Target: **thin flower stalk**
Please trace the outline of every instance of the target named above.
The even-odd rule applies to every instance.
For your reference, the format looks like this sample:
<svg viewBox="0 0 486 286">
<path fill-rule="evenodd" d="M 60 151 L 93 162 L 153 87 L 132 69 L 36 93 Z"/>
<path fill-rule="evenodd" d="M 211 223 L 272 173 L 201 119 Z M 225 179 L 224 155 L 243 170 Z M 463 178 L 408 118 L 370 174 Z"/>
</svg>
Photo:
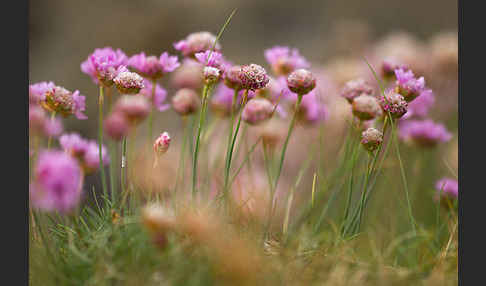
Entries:
<svg viewBox="0 0 486 286">
<path fill-rule="evenodd" d="M 103 164 L 102 148 L 103 140 L 103 111 L 104 93 L 104 89 L 103 85 L 100 85 L 99 90 L 99 99 L 98 103 L 99 107 L 99 128 L 98 132 L 99 156 L 99 166 L 101 174 L 102 185 L 103 191 L 104 196 L 107 197 L 108 192 L 107 190 L 107 186 L 104 169 Z"/>
<path fill-rule="evenodd" d="M 52 140 L 52 136 L 50 135 L 49 134 L 47 146 L 47 150 L 49 150 L 51 146 Z M 52 111 L 51 114 L 50 120 L 52 121 L 54 120 L 56 115 L 56 111 Z"/>
<path fill-rule="evenodd" d="M 205 121 L 208 102 L 208 94 L 210 89 L 210 85 L 205 85 L 203 89 L 202 96 L 202 107 L 200 111 L 200 114 L 198 123 L 196 139 L 195 143 L 193 159 L 192 178 L 192 194 L 194 200 L 196 193 L 197 175 L 197 165 L 200 146 L 201 134 Z"/>
</svg>

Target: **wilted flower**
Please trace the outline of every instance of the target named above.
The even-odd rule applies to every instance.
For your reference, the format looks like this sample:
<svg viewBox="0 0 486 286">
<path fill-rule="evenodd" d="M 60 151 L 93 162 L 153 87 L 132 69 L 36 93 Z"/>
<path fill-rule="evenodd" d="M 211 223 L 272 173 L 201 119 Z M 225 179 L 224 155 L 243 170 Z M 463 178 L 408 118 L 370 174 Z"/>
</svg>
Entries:
<svg viewBox="0 0 486 286">
<path fill-rule="evenodd" d="M 352 111 L 354 116 L 363 121 L 365 120 L 369 120 L 373 119 L 382 115 L 382 109 L 378 101 L 375 97 L 365 94 L 363 94 L 353 99 L 352 104 Z"/>
<path fill-rule="evenodd" d="M 389 111 L 391 115 L 394 118 L 400 118 L 407 112 L 408 104 L 403 97 L 403 96 L 399 94 L 394 92 L 393 90 L 388 90 L 390 91 L 385 92 L 385 96 L 381 95 L 378 98 L 381 107 L 385 112 L 386 115 Z"/>
<path fill-rule="evenodd" d="M 119 92 L 123 94 L 135 94 L 139 92 L 143 87 L 144 89 L 144 80 L 141 76 L 136 73 L 127 71 L 123 72 L 120 72 L 113 80 Z"/>
<path fill-rule="evenodd" d="M 355 98 L 363 94 L 370 95 L 373 93 L 373 89 L 364 79 L 360 78 L 346 82 L 342 90 L 341 91 L 340 95 L 345 98 L 348 102 L 352 103 L 354 99 Z"/>
<path fill-rule="evenodd" d="M 106 47 L 101 49 L 96 49 L 81 65 L 81 70 L 85 73 L 89 75 L 96 84 L 101 83 L 106 86 L 110 86 L 113 84 L 113 80 L 124 67 L 127 61 L 127 57 L 124 52 L 119 49 L 115 51 L 110 47 Z"/>
<path fill-rule="evenodd" d="M 293 92 L 301 96 L 307 94 L 315 88 L 316 84 L 316 79 L 313 74 L 309 71 L 304 69 L 298 69 L 293 72 L 288 76 L 287 81 L 288 88 Z"/>
<path fill-rule="evenodd" d="M 274 106 L 267 99 L 261 98 L 254 98 L 249 101 L 245 106 L 242 112 L 242 120 L 249 124 L 254 125 L 258 124 L 270 118 L 274 110 Z"/>
<path fill-rule="evenodd" d="M 77 90 L 73 93 L 63 87 L 59 86 L 52 86 L 46 91 L 44 99 L 40 103 L 42 107 L 51 112 L 55 112 L 64 116 L 75 115 L 79 119 L 87 119 L 87 116 L 83 113 L 85 110 L 85 96 L 80 95 L 79 91 Z"/>
<path fill-rule="evenodd" d="M 156 56 L 146 56 L 144 52 L 139 53 L 141 54 L 137 54 L 128 59 L 127 65 L 133 68 L 144 77 L 152 79 L 156 79 L 161 77 L 165 74 L 173 71 L 180 66 L 177 56 L 171 56 L 166 52 L 162 53 L 158 59 Z"/>
<path fill-rule="evenodd" d="M 174 48 L 179 51 L 186 57 L 191 57 L 195 54 L 199 52 L 203 52 L 203 51 L 212 49 L 213 46 L 216 41 L 216 36 L 215 36 L 209 32 L 196 32 L 198 33 L 193 33 L 187 36 L 187 38 L 178 42 L 174 43 Z M 216 42 L 215 49 L 218 52 L 221 48 L 220 44 Z"/>
<path fill-rule="evenodd" d="M 458 195 L 458 181 L 454 179 L 445 177 L 436 182 L 435 189 L 436 187 L 437 192 L 440 196 L 455 199 L 457 199 Z"/>
<path fill-rule="evenodd" d="M 365 149 L 369 151 L 370 152 L 372 152 L 378 148 L 379 146 L 383 141 L 383 133 L 380 131 L 374 128 L 368 128 L 368 129 L 362 132 L 362 136 L 361 143 Z"/>
<path fill-rule="evenodd" d="M 200 100 L 198 94 L 194 90 L 186 88 L 178 90 L 172 99 L 172 105 L 174 110 L 178 113 L 182 115 L 188 115 L 193 113 L 197 111 L 200 104 Z"/>
<path fill-rule="evenodd" d="M 278 75 L 283 75 L 285 76 L 297 69 L 307 68 L 311 67 L 310 66 L 309 62 L 301 55 L 297 49 L 290 49 L 289 47 L 281 46 L 275 46 L 271 48 L 264 51 L 265 58 L 272 68 L 274 72 Z"/>
<path fill-rule="evenodd" d="M 149 101 L 145 97 L 141 96 L 123 95 L 117 102 L 114 108 L 114 112 L 121 112 L 131 124 L 138 123 L 146 118 L 150 112 L 151 107 Z"/>
<path fill-rule="evenodd" d="M 45 151 L 40 154 L 36 163 L 35 170 L 34 180 L 30 187 L 30 198 L 34 207 L 45 211 L 57 211 L 61 213 L 68 213 L 79 204 L 82 193 L 83 175 L 77 161 L 72 157 L 64 152 L 58 151 Z"/>
<path fill-rule="evenodd" d="M 255 90 L 263 88 L 267 85 L 269 81 L 269 77 L 268 77 L 264 68 L 256 64 L 252 64 L 246 65 L 241 66 L 241 71 L 239 75 L 242 86 L 243 89 L 250 90 Z"/>
<path fill-rule="evenodd" d="M 169 132 L 163 132 L 155 141 L 153 147 L 155 152 L 157 156 L 160 156 L 164 154 L 168 151 L 170 145 L 171 139 L 168 133 Z"/>
<path fill-rule="evenodd" d="M 113 112 L 105 119 L 104 126 L 104 130 L 108 136 L 114 140 L 118 141 L 122 139 L 126 136 L 127 136 L 130 128 L 129 122 L 128 121 L 122 112 Z"/>
<path fill-rule="evenodd" d="M 201 88 L 204 84 L 203 71 L 203 66 L 196 61 L 189 59 L 185 59 L 180 67 L 173 72 L 171 78 L 171 82 L 174 87 L 179 88 L 186 88 L 197 89 Z"/>
<path fill-rule="evenodd" d="M 427 116 L 429 110 L 433 105 L 435 102 L 435 96 L 431 89 L 427 89 L 423 91 L 422 91 L 420 95 L 415 99 L 409 103 L 408 102 L 408 106 L 407 113 L 401 118 L 403 119 L 407 119 L 413 117 L 423 117 Z"/>
<path fill-rule="evenodd" d="M 154 98 L 152 98 L 153 86 L 152 82 L 149 80 L 144 80 L 144 86 L 145 87 L 140 90 L 140 95 L 142 95 L 146 97 L 160 112 L 164 111 L 170 108 L 169 104 L 165 103 L 165 101 L 167 97 L 167 91 L 162 87 L 158 84 L 156 84 Z"/>
<path fill-rule="evenodd" d="M 407 120 L 400 122 L 399 127 L 399 136 L 402 140 L 415 142 L 417 145 L 425 147 L 432 147 L 436 145 L 440 142 L 446 142 L 450 140 L 452 136 L 446 129 L 444 125 L 435 123 L 432 120 L 428 119 L 426 120 Z"/>
<path fill-rule="evenodd" d="M 56 137 L 62 133 L 63 129 L 62 122 L 57 118 L 53 118 L 51 119 L 47 117 L 45 112 L 43 108 L 37 105 L 29 105 L 29 131 L 33 134 L 38 135 L 51 136 Z"/>
<path fill-rule="evenodd" d="M 395 75 L 397 79 L 396 83 L 397 85 L 397 92 L 402 95 L 407 102 L 411 101 L 420 95 L 425 89 L 425 82 L 424 77 L 416 78 L 411 70 L 404 70 L 403 68 L 395 69 Z"/>
</svg>

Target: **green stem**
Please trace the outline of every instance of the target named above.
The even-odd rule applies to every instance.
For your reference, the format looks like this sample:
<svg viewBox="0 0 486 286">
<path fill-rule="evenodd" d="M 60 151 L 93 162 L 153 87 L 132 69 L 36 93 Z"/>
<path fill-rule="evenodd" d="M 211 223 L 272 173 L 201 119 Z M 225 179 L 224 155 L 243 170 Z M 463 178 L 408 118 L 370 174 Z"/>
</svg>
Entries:
<svg viewBox="0 0 486 286">
<path fill-rule="evenodd" d="M 363 212 L 364 210 L 365 197 L 368 183 L 369 178 L 371 171 L 372 166 L 372 161 L 373 157 L 369 156 L 369 161 L 367 166 L 367 170 L 365 180 L 364 186 L 362 192 L 360 204 L 359 209 L 358 223 L 357 228 L 357 232 L 359 232 L 361 224 Z"/>
<path fill-rule="evenodd" d="M 116 195 L 116 188 L 115 171 L 116 167 L 115 167 L 117 160 L 117 146 L 116 142 L 112 141 L 110 143 L 110 152 L 111 156 L 110 161 L 110 176 L 111 196 L 112 204 L 115 205 L 117 200 Z"/>
<path fill-rule="evenodd" d="M 153 131 L 153 122 L 154 110 L 154 106 L 156 87 L 156 80 L 154 79 L 152 79 L 152 85 L 151 104 L 151 110 L 149 114 L 148 121 L 148 144 L 150 145 L 152 141 Z"/>
<path fill-rule="evenodd" d="M 52 138 L 51 134 L 50 136 L 49 134 L 47 146 L 47 150 L 49 150 L 51 146 Z M 56 113 L 56 111 L 52 111 L 50 119 L 52 121 L 54 120 Z"/>
<path fill-rule="evenodd" d="M 121 172 L 120 176 L 121 180 L 120 179 L 122 193 L 123 195 L 123 200 L 121 204 L 121 206 L 122 208 L 126 200 L 128 194 L 127 193 L 125 181 L 126 171 L 126 161 L 127 143 L 127 139 L 128 138 L 124 137 L 122 143 L 122 149 L 121 168 Z"/>
<path fill-rule="evenodd" d="M 175 196 L 177 191 L 179 183 L 179 179 L 182 174 L 182 178 L 185 170 L 185 164 L 184 155 L 186 147 L 186 142 L 188 139 L 189 134 L 188 121 L 187 123 L 188 118 L 184 117 L 183 118 L 183 139 L 182 146 L 181 148 L 179 161 L 175 185 L 173 193 Z"/>
<path fill-rule="evenodd" d="M 99 93 L 99 128 L 98 132 L 99 150 L 99 166 L 101 174 L 101 177 L 104 197 L 107 198 L 107 186 L 104 169 L 103 162 L 102 150 L 103 136 L 103 109 L 104 93 L 104 89 L 102 85 L 100 85 Z"/>
<path fill-rule="evenodd" d="M 200 145 L 200 140 L 202 128 L 203 128 L 205 119 L 208 97 L 207 95 L 209 91 L 210 87 L 206 84 L 203 89 L 202 100 L 202 107 L 200 113 L 199 121 L 198 124 L 198 128 L 196 137 L 196 141 L 194 151 L 193 161 L 192 176 L 192 193 L 193 201 L 195 198 L 196 191 L 197 175 L 197 164 Z"/>
<path fill-rule="evenodd" d="M 230 169 L 230 161 L 231 159 L 230 154 L 232 146 L 231 146 L 233 134 L 233 130 L 235 117 L 235 108 L 238 94 L 238 90 L 236 89 L 235 88 L 230 114 L 231 112 L 231 117 L 228 135 L 227 149 L 226 154 L 225 166 L 224 183 L 224 192 L 226 193 L 227 187 L 228 189 L 228 184 Z"/>
</svg>

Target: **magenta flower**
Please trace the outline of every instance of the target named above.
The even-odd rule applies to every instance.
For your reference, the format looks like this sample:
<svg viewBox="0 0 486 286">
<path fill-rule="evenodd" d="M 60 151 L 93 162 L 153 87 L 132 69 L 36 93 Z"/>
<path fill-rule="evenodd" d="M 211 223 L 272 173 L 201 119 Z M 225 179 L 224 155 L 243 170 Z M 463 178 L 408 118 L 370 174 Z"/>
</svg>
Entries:
<svg viewBox="0 0 486 286">
<path fill-rule="evenodd" d="M 177 56 L 171 56 L 166 52 L 162 53 L 158 59 L 156 56 L 146 56 L 144 52 L 139 53 L 141 54 L 137 54 L 128 59 L 127 65 L 133 68 L 144 77 L 152 79 L 156 79 L 161 77 L 165 74 L 173 71 L 180 66 Z"/>
<path fill-rule="evenodd" d="M 297 69 L 307 68 L 311 67 L 310 66 L 309 62 L 301 55 L 297 49 L 290 49 L 289 47 L 281 46 L 275 46 L 271 48 L 264 51 L 265 58 L 272 68 L 274 72 L 278 75 L 283 75 L 285 76 Z"/>
<path fill-rule="evenodd" d="M 214 51 L 212 52 L 209 50 L 205 50 L 207 51 L 196 53 L 195 56 L 196 60 L 203 65 L 216 68 L 221 69 L 224 63 L 224 59 L 222 54 L 218 52 Z"/>
<path fill-rule="evenodd" d="M 440 142 L 447 142 L 452 138 L 452 134 L 449 133 L 444 126 L 445 125 L 434 123 L 432 120 L 429 119 L 425 120 L 405 120 L 400 122 L 399 127 L 399 136 L 402 140 L 407 141 L 414 141 L 417 145 L 425 147 L 431 147 L 435 146 Z"/>
<path fill-rule="evenodd" d="M 454 179 L 445 177 L 436 182 L 436 183 L 435 187 L 437 191 L 438 195 L 445 197 L 456 199 L 457 199 L 458 195 L 458 181 Z"/>
<path fill-rule="evenodd" d="M 167 98 L 167 92 L 163 87 L 156 83 L 155 94 L 154 98 L 152 98 L 152 92 L 153 86 L 151 81 L 150 80 L 146 80 L 145 79 L 144 84 L 145 87 L 141 89 L 139 94 L 140 94 L 144 96 L 161 112 L 166 110 L 170 108 L 170 104 L 165 103 L 165 102 Z"/>
<path fill-rule="evenodd" d="M 82 164 L 85 169 L 86 173 L 95 171 L 100 168 L 98 167 L 100 166 L 99 159 L 99 147 L 98 142 L 94 140 L 89 140 L 91 141 L 87 141 L 86 147 L 83 159 L 83 164 Z M 109 156 L 106 148 L 103 144 L 102 147 L 102 162 L 105 166 L 109 164 Z"/>
<path fill-rule="evenodd" d="M 171 78 L 171 82 L 174 87 L 179 89 L 182 88 L 186 88 L 197 89 L 201 88 L 204 84 L 203 71 L 203 67 L 201 64 L 194 60 L 186 58 L 183 62 L 181 66 L 172 73 Z"/>
<path fill-rule="evenodd" d="M 155 154 L 158 156 L 160 156 L 164 154 L 168 151 L 170 145 L 171 139 L 168 132 L 163 132 L 155 141 L 153 146 Z"/>
<path fill-rule="evenodd" d="M 118 74 L 113 80 L 114 83 L 119 92 L 123 94 L 137 94 L 143 87 L 144 89 L 144 80 L 141 76 L 136 73 L 128 71 L 123 71 Z"/>
<path fill-rule="evenodd" d="M 69 134 L 64 134 L 59 138 L 59 142 L 62 149 L 69 154 L 79 159 L 83 158 L 85 154 L 88 145 L 88 141 L 81 137 L 79 134 L 75 133 L 67 133 Z"/>
<path fill-rule="evenodd" d="M 385 91 L 385 95 L 379 95 L 378 100 L 380 105 L 387 115 L 388 113 L 394 118 L 400 118 L 407 112 L 408 108 L 408 104 L 404 97 L 393 90 Z"/>
<path fill-rule="evenodd" d="M 406 114 L 401 118 L 404 119 L 408 119 L 414 117 L 419 117 L 421 118 L 427 116 L 429 110 L 433 105 L 435 102 L 435 96 L 431 89 L 424 89 L 419 96 L 408 104 L 408 110 Z"/>
<path fill-rule="evenodd" d="M 34 180 L 30 187 L 30 199 L 34 207 L 44 211 L 57 211 L 64 214 L 73 210 L 80 202 L 82 193 L 83 177 L 81 169 L 78 163 L 74 158 L 62 151 L 45 151 L 40 154 L 37 162 L 35 168 Z"/>
<path fill-rule="evenodd" d="M 264 98 L 256 98 L 249 100 L 243 109 L 241 119 L 251 125 L 255 125 L 265 121 L 269 119 L 273 113 L 274 107 L 272 103 L 268 100 Z"/>
<path fill-rule="evenodd" d="M 82 120 L 87 119 L 87 116 L 83 113 L 86 109 L 85 104 L 85 96 L 80 95 L 80 92 L 77 90 L 73 93 L 63 87 L 59 86 L 53 86 L 46 91 L 44 99 L 40 103 L 42 107 L 51 112 L 55 112 L 62 115 L 66 117 L 72 114 L 76 116 L 77 118 Z"/>
<path fill-rule="evenodd" d="M 179 51 L 186 57 L 193 57 L 195 53 L 201 52 L 212 49 L 213 46 L 216 41 L 216 36 L 208 32 L 196 32 L 198 33 L 193 33 L 187 36 L 187 38 L 178 42 L 174 43 L 174 48 Z M 220 44 L 216 42 L 215 49 L 218 52 L 221 48 Z"/>
<path fill-rule="evenodd" d="M 196 112 L 199 108 L 200 103 L 200 99 L 195 90 L 184 88 L 177 91 L 176 93 L 172 98 L 172 105 L 174 110 L 181 115 L 188 115 Z"/>
<path fill-rule="evenodd" d="M 101 83 L 107 86 L 111 86 L 113 83 L 113 79 L 117 76 L 119 72 L 123 71 L 124 67 L 127 62 L 127 57 L 124 52 L 119 49 L 115 51 L 110 47 L 104 47 L 106 48 L 97 49 L 91 54 L 88 57 L 81 65 L 81 70 L 92 78 L 93 82 L 97 84 Z"/>
<path fill-rule="evenodd" d="M 411 70 L 407 70 L 400 68 L 395 70 L 395 75 L 397 79 L 396 83 L 397 87 L 397 91 L 404 97 L 407 102 L 409 102 L 413 100 L 421 94 L 425 89 L 425 82 L 424 77 L 416 78 Z"/>
<path fill-rule="evenodd" d="M 255 90 L 263 88 L 268 84 L 269 78 L 264 68 L 256 64 L 252 64 L 246 65 L 241 66 L 241 71 L 239 75 L 242 86 L 243 89 L 255 91 Z"/>
<path fill-rule="evenodd" d="M 29 85 L 29 103 L 32 104 L 37 104 L 41 101 L 45 100 L 45 95 L 47 91 L 55 87 L 56 85 L 51 81 L 49 82 L 41 82 Z"/>
<path fill-rule="evenodd" d="M 219 84 L 216 88 L 214 93 L 211 97 L 211 103 L 210 101 L 211 106 L 218 114 L 222 116 L 226 116 L 230 114 L 234 96 L 234 90 L 229 88 L 224 84 Z M 236 109 L 238 109 L 242 102 L 243 95 L 244 91 L 240 90 L 237 97 L 237 105 Z M 256 94 L 250 90 L 248 93 L 248 99 L 253 98 Z"/>
<path fill-rule="evenodd" d="M 396 60 L 390 59 L 384 59 L 382 63 L 381 68 L 382 76 L 386 78 L 386 79 L 390 79 L 395 77 L 395 70 L 397 69 L 401 69 L 405 71 L 409 70 L 408 66 L 404 64 L 400 64 L 395 61 Z"/>
<path fill-rule="evenodd" d="M 312 91 L 303 97 L 300 105 L 299 112 L 299 120 L 304 123 L 312 125 L 320 122 L 325 120 L 328 115 L 328 111 L 326 106 L 319 97 L 317 92 Z"/>
<path fill-rule="evenodd" d="M 57 137 L 62 133 L 63 129 L 62 122 L 57 118 L 50 119 L 46 115 L 45 110 L 41 107 L 37 105 L 29 105 L 29 130 L 32 134 L 39 135 Z"/>
<path fill-rule="evenodd" d="M 82 138 L 79 134 L 75 133 L 71 133 L 62 135 L 59 139 L 60 144 L 63 150 L 78 160 L 83 169 L 86 174 L 91 173 L 95 171 L 99 168 L 99 146 L 97 142 L 93 140 L 89 140 Z M 103 164 L 106 165 L 109 163 L 109 159 L 106 148 L 103 144 L 102 149 Z"/>
</svg>

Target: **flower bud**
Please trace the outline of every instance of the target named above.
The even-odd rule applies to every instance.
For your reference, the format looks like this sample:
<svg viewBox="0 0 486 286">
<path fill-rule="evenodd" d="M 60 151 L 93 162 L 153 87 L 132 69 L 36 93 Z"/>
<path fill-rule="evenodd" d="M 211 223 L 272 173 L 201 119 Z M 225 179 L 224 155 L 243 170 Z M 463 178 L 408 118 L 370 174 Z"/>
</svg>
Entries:
<svg viewBox="0 0 486 286">
<path fill-rule="evenodd" d="M 147 117 L 150 112 L 151 107 L 149 101 L 143 96 L 123 95 L 117 102 L 114 109 L 114 112 L 121 112 L 125 117 L 131 125 L 132 124 L 139 123 Z"/>
<path fill-rule="evenodd" d="M 288 88 L 293 92 L 299 95 L 304 95 L 308 93 L 314 89 L 316 85 L 316 79 L 311 72 L 305 69 L 298 69 L 293 72 L 288 76 L 287 81 Z"/>
<path fill-rule="evenodd" d="M 166 153 L 167 152 L 170 145 L 171 139 L 168 133 L 167 132 L 163 132 L 155 141 L 153 147 L 155 152 L 157 156 L 160 156 Z"/>
<path fill-rule="evenodd" d="M 181 115 L 188 115 L 193 113 L 198 110 L 200 104 L 200 100 L 198 94 L 194 90 L 186 88 L 178 90 L 172 99 L 172 105 L 174 110 Z"/>
<path fill-rule="evenodd" d="M 269 77 L 268 77 L 264 68 L 256 64 L 251 64 L 249 65 L 243 65 L 239 74 L 239 78 L 241 82 L 242 88 L 248 90 L 255 90 L 263 88 L 267 85 L 269 81 Z"/>
<path fill-rule="evenodd" d="M 352 111 L 354 116 L 361 120 L 370 120 L 382 115 L 382 110 L 378 101 L 375 97 L 368 95 L 364 94 L 355 98 L 352 103 Z"/>
<path fill-rule="evenodd" d="M 143 79 L 141 76 L 136 73 L 127 71 L 119 73 L 116 77 L 115 76 L 114 82 L 116 86 L 120 93 L 125 94 L 137 94 L 143 87 L 144 89 Z"/>
<path fill-rule="evenodd" d="M 390 112 L 391 116 L 394 118 L 401 118 L 407 111 L 408 105 L 403 96 L 393 91 L 389 91 L 385 93 L 384 97 L 383 95 L 379 97 L 379 102 L 382 108 L 385 112 L 385 113 Z"/>
<path fill-rule="evenodd" d="M 217 68 L 209 66 L 205 66 L 207 67 L 204 67 L 203 72 L 204 79 L 206 84 L 211 85 L 217 83 L 221 77 L 221 70 Z"/>
<path fill-rule="evenodd" d="M 346 82 L 341 92 L 341 96 L 345 98 L 349 103 L 352 103 L 354 99 L 355 98 L 363 94 L 371 95 L 373 93 L 373 89 L 366 81 L 361 78 L 360 78 Z"/>
<path fill-rule="evenodd" d="M 236 65 L 238 66 L 233 66 L 226 71 L 224 75 L 224 82 L 227 87 L 238 90 L 242 89 L 242 83 L 240 79 L 241 67 L 242 66 Z"/>
<path fill-rule="evenodd" d="M 379 146 L 383 141 L 383 133 L 378 130 L 374 128 L 368 128 L 368 129 L 362 132 L 362 136 L 361 143 L 365 149 L 369 151 L 370 152 L 372 152 L 378 148 Z"/>
<path fill-rule="evenodd" d="M 273 112 L 274 108 L 272 104 L 267 99 L 261 98 L 256 98 L 250 100 L 245 106 L 242 112 L 242 120 L 249 124 L 254 125 L 258 124 L 270 118 Z"/>
</svg>

